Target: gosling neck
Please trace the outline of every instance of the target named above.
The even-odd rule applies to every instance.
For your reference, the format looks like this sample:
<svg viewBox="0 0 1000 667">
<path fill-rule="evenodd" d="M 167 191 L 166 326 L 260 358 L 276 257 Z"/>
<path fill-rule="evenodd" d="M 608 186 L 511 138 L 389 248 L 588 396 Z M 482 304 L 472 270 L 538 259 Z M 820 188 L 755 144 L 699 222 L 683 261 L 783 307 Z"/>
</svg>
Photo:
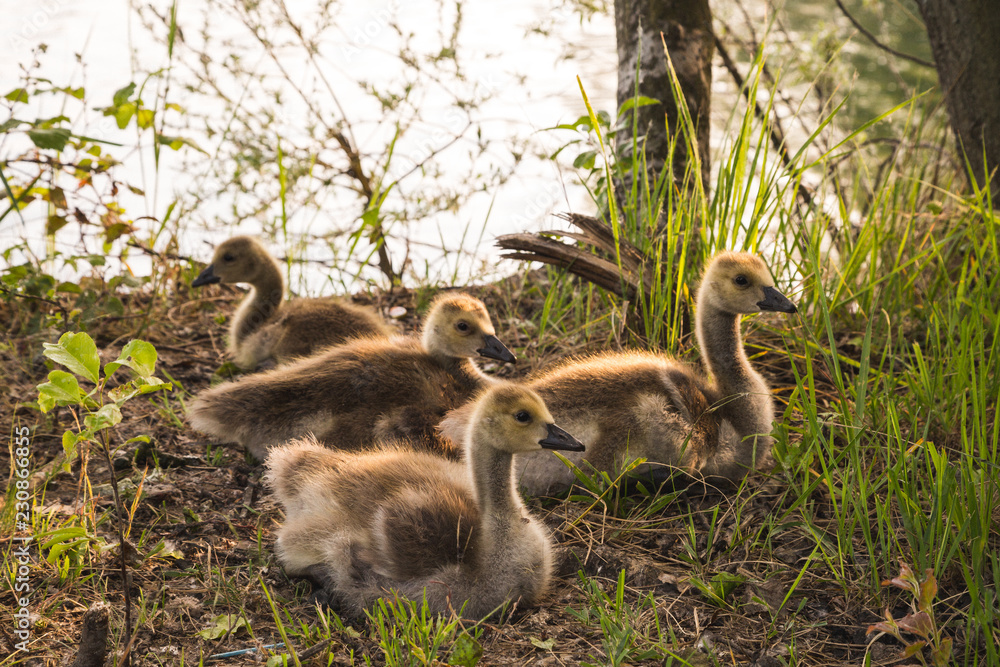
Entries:
<svg viewBox="0 0 1000 667">
<path fill-rule="evenodd" d="M 266 323 L 271 320 L 280 307 L 284 299 L 284 282 L 280 269 L 274 260 L 268 256 L 267 261 L 263 263 L 251 285 L 251 291 L 243 301 L 233 323 L 232 336 L 234 344 L 238 344 L 259 329 Z"/>
<path fill-rule="evenodd" d="M 467 456 L 471 470 L 471 474 L 479 508 L 483 532 L 492 543 L 499 546 L 506 542 L 505 536 L 510 530 L 511 526 L 519 523 L 523 505 L 515 490 L 512 474 L 513 455 L 508 452 L 502 451 L 480 440 L 467 449 Z"/>
<path fill-rule="evenodd" d="M 706 299 L 699 299 L 696 321 L 696 333 L 704 361 L 720 390 L 725 394 L 756 390 L 757 375 L 750 365 L 745 353 L 740 328 L 740 315 L 722 310 L 713 305 Z"/>
</svg>

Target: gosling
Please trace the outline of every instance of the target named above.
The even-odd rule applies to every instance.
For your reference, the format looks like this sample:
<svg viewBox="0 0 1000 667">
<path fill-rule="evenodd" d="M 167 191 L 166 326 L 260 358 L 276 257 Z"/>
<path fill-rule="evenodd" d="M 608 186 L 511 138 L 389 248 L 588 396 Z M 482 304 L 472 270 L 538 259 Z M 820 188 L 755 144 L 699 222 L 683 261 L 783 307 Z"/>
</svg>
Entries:
<svg viewBox="0 0 1000 667">
<path fill-rule="evenodd" d="M 465 462 L 453 462 L 432 454 L 385 445 L 374 451 L 355 453 L 326 449 L 307 437 L 271 451 L 266 480 L 286 512 L 286 520 L 277 533 L 276 552 L 288 575 L 310 577 L 321 586 L 326 602 L 353 617 L 393 589 L 405 599 L 421 601 L 425 595 L 431 613 L 460 613 L 465 619 L 484 619 L 509 602 L 530 606 L 545 594 L 551 582 L 552 562 L 550 539 L 545 529 L 527 512 L 512 480 L 512 455 L 544 449 L 581 452 L 584 445 L 556 425 L 538 394 L 515 384 L 501 383 L 484 391 L 473 404 L 469 426 L 464 435 Z"/>
<path fill-rule="evenodd" d="M 190 284 L 194 287 L 217 283 L 249 283 L 252 287 L 233 318 L 230 330 L 229 349 L 236 365 L 243 370 L 252 370 L 269 362 L 281 364 L 293 359 L 307 356 L 325 347 L 361 337 L 388 337 L 392 332 L 374 311 L 338 299 L 326 298 L 297 299 L 284 303 L 284 281 L 280 267 L 259 241 L 251 237 L 237 235 L 218 245 L 211 264 Z"/>
<path fill-rule="evenodd" d="M 449 456 L 457 456 L 457 446 L 437 434 L 436 427 L 446 412 L 462 404 L 492 380 L 470 360 L 475 354 L 511 363 L 517 359 L 499 340 L 483 303 L 467 294 L 445 294 L 434 301 L 423 328 L 422 338 L 366 339 L 351 341 L 299 361 L 206 390 L 191 404 L 190 423 L 197 430 L 227 442 L 242 444 L 257 459 L 264 460 L 270 448 L 291 439 L 312 434 L 325 444 L 342 449 L 360 449 L 377 440 L 404 439 Z"/>
<path fill-rule="evenodd" d="M 688 365 L 665 355 L 643 351 L 607 352 L 564 363 L 533 378 L 527 385 L 541 396 L 557 419 L 584 441 L 588 452 L 566 457 L 585 471 L 595 469 L 616 474 L 638 457 L 648 461 L 633 472 L 659 481 L 674 468 L 714 483 L 739 480 L 770 457 L 774 411 L 770 390 L 764 378 L 752 368 L 744 352 L 740 329 L 740 315 L 765 311 L 796 313 L 796 306 L 776 289 L 764 261 L 749 253 L 724 252 L 715 256 L 706 270 L 696 300 L 696 334 L 710 378 Z M 519 482 L 530 495 L 547 495 L 567 490 L 576 479 L 564 463 L 547 452 L 518 455 L 515 465 Z M 440 426 L 445 436 L 457 438 L 469 416 L 465 409 L 455 410 Z"/>
</svg>

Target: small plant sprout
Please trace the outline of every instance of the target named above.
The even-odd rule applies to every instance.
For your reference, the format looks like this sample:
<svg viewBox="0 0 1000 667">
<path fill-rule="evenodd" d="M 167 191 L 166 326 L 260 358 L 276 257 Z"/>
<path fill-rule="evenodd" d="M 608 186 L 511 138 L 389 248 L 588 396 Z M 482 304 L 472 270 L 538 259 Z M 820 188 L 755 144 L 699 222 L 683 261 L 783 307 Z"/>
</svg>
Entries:
<svg viewBox="0 0 1000 667">
<path fill-rule="evenodd" d="M 125 613 L 123 645 L 130 646 L 132 625 L 125 537 L 129 530 L 126 524 L 127 513 L 122 503 L 112 461 L 110 431 L 122 421 L 121 407 L 132 398 L 164 389 L 171 389 L 172 385 L 154 376 L 157 353 L 152 344 L 135 339 L 125 345 L 118 359 L 104 365 L 102 377 L 98 351 L 94 340 L 84 332 L 62 334 L 57 344 L 44 344 L 44 356 L 72 371 L 54 370 L 48 374 L 48 381 L 38 385 L 38 406 L 44 413 L 58 405 L 68 407 L 73 411 L 77 429 L 68 429 L 63 433 L 62 442 L 66 458 L 63 467 L 67 472 L 79 447 L 95 443 L 101 447 L 107 463 L 115 501 Z M 110 386 L 112 377 L 121 367 L 128 367 L 134 374 L 133 378 L 116 386 Z M 95 387 L 88 391 L 81 387 L 78 376 Z M 128 439 L 124 444 L 136 441 L 150 441 L 146 435 Z M 128 666 L 131 658 L 126 651 L 120 664 Z M 87 476 L 85 456 L 80 475 Z"/>
<path fill-rule="evenodd" d="M 938 586 L 932 569 L 926 569 L 922 578 L 918 579 L 915 573 L 905 562 L 900 562 L 900 575 L 889 580 L 881 582 L 883 586 L 893 586 L 909 592 L 913 597 L 911 604 L 912 612 L 900 619 L 894 619 L 887 608 L 885 615 L 886 620 L 869 626 L 867 632 L 879 631 L 890 634 L 906 646 L 899 659 L 906 659 L 916 657 L 920 665 L 932 665 L 936 667 L 944 667 L 951 663 L 952 647 L 952 639 L 943 635 L 942 629 L 935 618 L 933 602 L 938 590 Z M 918 637 L 916 641 L 909 641 L 903 637 L 903 632 Z M 925 648 L 929 649 L 930 661 L 924 656 Z"/>
</svg>

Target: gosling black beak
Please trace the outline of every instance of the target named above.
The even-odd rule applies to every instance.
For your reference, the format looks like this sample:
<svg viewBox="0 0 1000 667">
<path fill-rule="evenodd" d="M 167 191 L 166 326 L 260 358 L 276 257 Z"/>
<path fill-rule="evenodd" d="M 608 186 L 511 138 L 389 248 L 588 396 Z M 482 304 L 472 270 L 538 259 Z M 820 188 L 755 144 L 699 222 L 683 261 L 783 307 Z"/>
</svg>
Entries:
<svg viewBox="0 0 1000 667">
<path fill-rule="evenodd" d="M 546 449 L 580 452 L 585 451 L 585 446 L 579 441 L 566 431 L 554 424 L 547 424 L 547 436 L 538 442 L 542 447 Z"/>
<path fill-rule="evenodd" d="M 199 274 L 191 284 L 192 287 L 198 287 L 209 284 L 214 284 L 220 282 L 221 278 L 213 273 L 213 265 L 209 265 Z"/>
<path fill-rule="evenodd" d="M 484 338 L 484 347 L 476 351 L 482 356 L 510 363 L 516 363 L 516 358 L 504 344 L 494 335 L 486 335 Z"/>
<path fill-rule="evenodd" d="M 764 294 L 764 299 L 756 303 L 763 311 L 774 311 L 792 314 L 797 312 L 796 306 L 786 297 L 772 286 L 766 286 L 763 288 Z"/>
</svg>

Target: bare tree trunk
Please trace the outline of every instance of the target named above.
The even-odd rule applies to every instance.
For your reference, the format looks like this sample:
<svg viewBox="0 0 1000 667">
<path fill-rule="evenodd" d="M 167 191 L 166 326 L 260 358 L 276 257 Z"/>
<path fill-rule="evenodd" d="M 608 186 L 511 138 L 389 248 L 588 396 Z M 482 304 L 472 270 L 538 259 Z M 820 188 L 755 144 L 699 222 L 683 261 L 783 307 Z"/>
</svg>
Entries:
<svg viewBox="0 0 1000 667">
<path fill-rule="evenodd" d="M 980 187 L 985 185 L 985 175 L 989 173 L 994 205 L 1000 201 L 1000 94 L 1000 4 L 995 0 L 917 0 L 925 23 L 937 70 L 952 126 L 968 158 Z"/>
<path fill-rule="evenodd" d="M 637 59 L 641 43 L 641 58 L 639 70 L 639 94 L 658 100 L 662 103 L 639 108 L 638 126 L 640 135 L 646 135 L 646 157 L 653 174 L 658 174 L 665 165 L 669 143 L 668 127 L 671 134 L 677 131 L 678 111 L 672 90 L 661 36 L 662 32 L 691 116 L 696 127 L 698 152 L 701 159 L 701 178 L 703 186 L 708 183 L 710 163 L 708 154 L 710 126 L 711 62 L 714 50 L 711 12 L 707 0 L 615 0 L 615 13 L 618 59 L 618 78 L 617 101 L 619 106 L 634 97 Z M 674 159 L 674 178 L 679 182 L 683 175 L 688 157 L 683 142 L 679 142 L 679 150 Z"/>
</svg>

